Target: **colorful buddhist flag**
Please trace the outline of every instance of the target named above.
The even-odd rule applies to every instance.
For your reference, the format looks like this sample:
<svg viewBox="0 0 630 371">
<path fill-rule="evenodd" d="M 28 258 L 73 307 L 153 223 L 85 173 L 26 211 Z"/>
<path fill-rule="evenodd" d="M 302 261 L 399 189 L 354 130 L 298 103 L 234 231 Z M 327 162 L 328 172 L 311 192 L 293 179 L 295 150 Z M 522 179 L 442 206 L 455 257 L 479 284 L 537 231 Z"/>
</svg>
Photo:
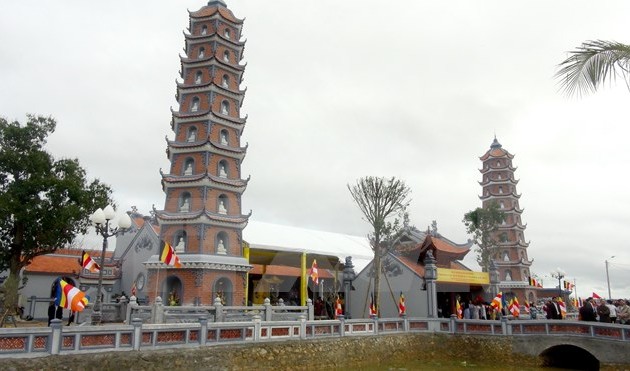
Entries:
<svg viewBox="0 0 630 371">
<path fill-rule="evenodd" d="M 497 310 L 499 310 L 499 312 L 502 308 L 502 292 L 499 292 L 495 298 L 492 301 L 490 305 Z"/>
<path fill-rule="evenodd" d="M 456 314 L 458 319 L 462 319 L 463 317 L 463 312 L 462 307 L 460 303 L 459 299 L 456 299 Z"/>
<path fill-rule="evenodd" d="M 520 314 L 520 305 L 517 298 L 515 297 L 512 299 L 511 300 L 508 308 L 512 315 L 516 318 L 518 318 Z"/>
<path fill-rule="evenodd" d="M 86 251 L 82 252 L 81 264 L 82 268 L 90 270 L 90 272 L 98 272 L 100 271 L 100 267 L 90 256 Z"/>
<path fill-rule="evenodd" d="M 524 306 L 524 310 L 526 313 L 530 313 L 530 303 L 526 300 L 525 299 Z"/>
<path fill-rule="evenodd" d="M 564 319 L 566 316 L 567 311 L 566 308 L 566 304 L 562 299 L 560 296 L 558 299 L 558 305 L 560 309 L 561 314 L 561 318 Z"/>
<path fill-rule="evenodd" d="M 399 315 L 401 316 L 406 315 L 406 307 L 405 298 L 402 292 L 401 290 L 398 306 L 399 308 Z"/>
<path fill-rule="evenodd" d="M 132 296 L 136 296 L 137 293 L 136 282 L 134 281 L 131 288 L 131 294 Z"/>
<path fill-rule="evenodd" d="M 176 268 L 181 268 L 181 264 L 179 259 L 171 245 L 161 240 L 161 246 L 160 261 L 170 266 L 174 266 Z"/>
<path fill-rule="evenodd" d="M 371 295 L 371 299 L 369 309 L 369 313 L 370 317 L 377 316 L 377 310 L 376 306 L 374 302 L 374 297 L 372 292 Z"/>
<path fill-rule="evenodd" d="M 340 297 L 338 295 L 337 297 L 335 307 L 335 316 L 336 318 L 342 315 L 343 315 L 343 309 Z"/>
<path fill-rule="evenodd" d="M 318 276 L 318 269 L 316 260 L 314 259 L 312 263 L 311 270 L 310 268 L 309 274 L 313 283 L 316 285 L 318 285 L 319 281 Z"/>
<path fill-rule="evenodd" d="M 79 312 L 83 310 L 88 303 L 88 300 L 85 295 L 82 291 L 63 280 L 60 277 L 57 281 L 57 287 L 56 292 L 55 305 L 68 309 L 72 311 Z"/>
</svg>

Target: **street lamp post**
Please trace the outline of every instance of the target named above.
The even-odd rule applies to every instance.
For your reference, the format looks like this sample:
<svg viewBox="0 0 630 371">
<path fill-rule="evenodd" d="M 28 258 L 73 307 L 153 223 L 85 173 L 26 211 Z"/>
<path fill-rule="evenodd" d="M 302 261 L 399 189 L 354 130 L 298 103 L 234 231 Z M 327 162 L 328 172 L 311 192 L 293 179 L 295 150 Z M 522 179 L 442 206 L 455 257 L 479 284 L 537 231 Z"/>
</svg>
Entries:
<svg viewBox="0 0 630 371">
<path fill-rule="evenodd" d="M 551 272 L 551 276 L 558 279 L 558 283 L 559 297 L 562 297 L 562 290 L 561 281 L 565 276 L 566 274 L 562 269 L 558 268 L 556 270 Z"/>
<path fill-rule="evenodd" d="M 609 263 L 608 259 L 611 259 L 615 257 L 616 256 L 612 256 L 605 260 L 606 276 L 607 280 L 608 296 L 609 299 L 612 300 L 610 285 L 609 272 L 609 268 L 608 270 Z"/>
<path fill-rule="evenodd" d="M 101 323 L 102 315 L 102 302 L 101 295 L 104 267 L 105 255 L 108 245 L 108 238 L 114 236 L 119 232 L 122 232 L 131 226 L 131 220 L 127 214 L 123 213 L 120 217 L 116 227 L 112 221 L 115 218 L 116 214 L 112 206 L 108 205 L 103 209 L 97 209 L 90 217 L 90 219 L 93 223 L 97 233 L 103 237 L 102 251 L 100 265 L 96 298 L 93 308 L 91 319 L 92 325 L 98 325 Z"/>
</svg>

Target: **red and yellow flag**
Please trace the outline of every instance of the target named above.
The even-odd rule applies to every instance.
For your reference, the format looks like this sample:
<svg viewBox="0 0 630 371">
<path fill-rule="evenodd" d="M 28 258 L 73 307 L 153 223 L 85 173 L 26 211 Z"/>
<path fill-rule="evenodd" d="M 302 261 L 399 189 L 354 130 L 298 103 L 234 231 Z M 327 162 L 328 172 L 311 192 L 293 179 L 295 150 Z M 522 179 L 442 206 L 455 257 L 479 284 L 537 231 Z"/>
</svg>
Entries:
<svg viewBox="0 0 630 371">
<path fill-rule="evenodd" d="M 462 319 L 463 317 L 463 312 L 462 307 L 460 303 L 459 299 L 456 299 L 456 314 L 458 319 Z"/>
<path fill-rule="evenodd" d="M 502 308 L 502 292 L 499 292 L 495 298 L 492 301 L 490 305 L 496 309 L 500 311 Z"/>
<path fill-rule="evenodd" d="M 405 298 L 402 292 L 400 294 L 398 306 L 399 308 L 399 315 L 402 316 L 406 314 L 406 309 Z"/>
<path fill-rule="evenodd" d="M 338 296 L 336 300 L 335 309 L 335 317 L 337 317 L 343 315 L 343 310 L 341 300 L 339 296 Z"/>
<path fill-rule="evenodd" d="M 90 256 L 86 251 L 82 252 L 81 264 L 82 268 L 90 270 L 92 272 L 98 272 L 100 271 L 100 267 Z"/>
<path fill-rule="evenodd" d="M 520 314 L 520 305 L 518 301 L 517 297 L 514 297 L 510 302 L 509 306 L 508 310 L 509 309 L 512 315 L 516 318 L 518 318 Z"/>
<path fill-rule="evenodd" d="M 372 316 L 377 316 L 377 310 L 376 306 L 374 302 L 374 297 L 372 292 L 371 294 L 371 299 L 369 309 L 369 314 L 372 318 Z"/>
<path fill-rule="evenodd" d="M 313 283 L 316 285 L 318 285 L 319 280 L 318 279 L 318 269 L 316 260 L 314 259 L 312 263 L 312 265 L 309 274 Z"/>
<path fill-rule="evenodd" d="M 181 264 L 179 259 L 171 245 L 163 241 L 162 240 L 161 245 L 160 261 L 170 266 L 174 266 L 176 268 L 181 268 Z"/>
</svg>

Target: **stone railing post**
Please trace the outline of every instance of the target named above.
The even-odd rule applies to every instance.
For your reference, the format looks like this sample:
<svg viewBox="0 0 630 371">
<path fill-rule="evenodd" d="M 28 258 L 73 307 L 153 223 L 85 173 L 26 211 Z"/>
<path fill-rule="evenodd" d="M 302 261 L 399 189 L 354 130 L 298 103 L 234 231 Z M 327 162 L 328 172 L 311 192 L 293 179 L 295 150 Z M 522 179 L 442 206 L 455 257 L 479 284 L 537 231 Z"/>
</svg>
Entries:
<svg viewBox="0 0 630 371">
<path fill-rule="evenodd" d="M 375 316 L 371 316 L 372 319 L 374 323 L 373 322 L 374 329 L 374 333 L 376 336 L 379 332 L 379 323 L 378 316 L 374 315 Z"/>
<path fill-rule="evenodd" d="M 281 307 L 285 306 L 284 300 L 281 298 L 279 298 L 278 301 L 278 306 L 282 306 Z"/>
<path fill-rule="evenodd" d="M 511 324 L 508 323 L 508 320 L 507 316 L 503 316 L 501 319 L 501 324 L 502 334 L 505 335 L 511 335 L 512 333 Z"/>
<path fill-rule="evenodd" d="M 343 314 L 341 314 L 337 316 L 337 318 L 340 322 L 340 336 L 343 337 L 345 336 L 345 319 Z"/>
<path fill-rule="evenodd" d="M 136 309 L 138 305 L 136 296 L 131 296 L 128 304 L 126 308 L 125 323 L 129 325 L 130 323 L 131 325 L 131 319 L 133 310 Z"/>
<path fill-rule="evenodd" d="M 50 348 L 49 350 L 51 355 L 56 355 L 60 354 L 62 342 L 62 330 L 63 322 L 58 319 L 53 319 L 51 322 L 51 332 Z"/>
<path fill-rule="evenodd" d="M 265 307 L 265 321 L 272 321 L 272 307 L 269 298 L 266 298 L 265 297 L 263 306 Z"/>
<path fill-rule="evenodd" d="M 307 299 L 307 310 L 308 320 L 312 321 L 313 319 L 314 321 L 314 306 L 312 301 L 309 297 L 309 299 Z"/>
<path fill-rule="evenodd" d="M 37 297 L 34 295 L 32 295 L 29 299 L 29 310 L 28 315 L 31 315 L 29 316 L 34 317 L 35 315 L 35 309 L 37 302 Z"/>
<path fill-rule="evenodd" d="M 457 326 L 456 323 L 457 316 L 455 314 L 451 314 L 449 324 L 449 332 L 452 334 L 456 333 Z"/>
<path fill-rule="evenodd" d="M 224 320 L 224 316 L 223 305 L 221 299 L 222 298 L 216 297 L 214 301 L 215 313 L 215 322 L 223 322 Z"/>
<path fill-rule="evenodd" d="M 300 325 L 300 339 L 306 339 L 306 316 L 303 314 L 302 313 L 299 317 Z"/>
<path fill-rule="evenodd" d="M 254 342 L 259 342 L 260 340 L 261 326 L 261 316 L 257 314 L 253 316 L 254 330 Z"/>
<path fill-rule="evenodd" d="M 142 323 L 143 325 L 142 319 L 138 318 L 133 318 L 131 321 L 133 328 L 133 340 L 132 338 L 133 349 L 137 351 L 138 350 L 140 349 L 142 341 Z"/>
<path fill-rule="evenodd" d="M 403 319 L 403 331 L 405 332 L 409 332 L 410 328 L 409 321 L 406 315 L 406 313 L 404 313 L 399 316 Z"/>
<path fill-rule="evenodd" d="M 151 322 L 155 324 L 162 323 L 164 323 L 164 309 L 162 299 L 160 296 L 156 296 L 155 301 L 152 306 L 151 315 Z"/>
<path fill-rule="evenodd" d="M 201 317 L 200 319 L 199 317 L 200 328 L 199 341 L 201 346 L 205 346 L 207 341 L 208 331 L 208 319 L 205 317 Z"/>
<path fill-rule="evenodd" d="M 129 299 L 123 295 L 119 299 L 120 306 L 118 307 L 117 320 L 117 321 L 126 322 L 126 318 L 127 308 L 129 301 Z"/>
</svg>

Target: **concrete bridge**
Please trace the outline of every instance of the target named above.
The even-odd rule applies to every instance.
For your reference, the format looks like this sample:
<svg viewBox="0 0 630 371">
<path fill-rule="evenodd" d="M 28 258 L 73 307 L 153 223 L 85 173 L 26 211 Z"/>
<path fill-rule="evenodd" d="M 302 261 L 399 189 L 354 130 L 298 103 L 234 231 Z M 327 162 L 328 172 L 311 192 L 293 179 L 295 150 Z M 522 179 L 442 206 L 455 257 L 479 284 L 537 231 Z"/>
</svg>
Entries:
<svg viewBox="0 0 630 371">
<path fill-rule="evenodd" d="M 232 322 L 211 322 L 201 317 L 197 323 L 183 323 L 149 324 L 136 317 L 129 325 L 83 326 L 63 327 L 61 321 L 54 319 L 51 328 L 0 328 L 0 358 L 31 357 L 70 354 L 87 354 L 106 350 L 131 351 L 189 347 L 200 348 L 230 343 L 252 344 L 273 342 L 279 340 L 297 341 L 330 338 L 364 337 L 397 334 L 446 334 L 450 336 L 473 336 L 482 342 L 486 339 L 500 340 L 511 346 L 511 352 L 540 357 L 546 365 L 590 370 L 599 369 L 599 364 L 613 364 L 630 365 L 630 326 L 592 322 L 537 320 L 465 320 L 437 318 L 406 318 L 330 320 L 307 320 L 304 314 L 298 320 L 276 321 L 266 321 L 257 315 L 252 321 Z"/>
</svg>

